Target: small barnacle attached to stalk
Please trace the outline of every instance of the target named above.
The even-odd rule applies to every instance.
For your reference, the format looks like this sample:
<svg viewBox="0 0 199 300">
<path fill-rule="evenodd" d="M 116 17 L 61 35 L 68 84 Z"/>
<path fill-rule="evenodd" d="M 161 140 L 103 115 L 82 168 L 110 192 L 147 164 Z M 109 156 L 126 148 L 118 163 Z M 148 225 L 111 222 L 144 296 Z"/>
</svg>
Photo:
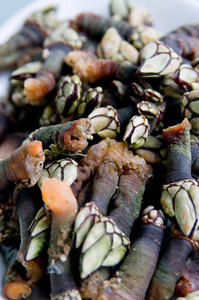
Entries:
<svg viewBox="0 0 199 300">
<path fill-rule="evenodd" d="M 144 145 L 141 147 L 137 149 L 135 149 L 135 153 L 140 156 L 144 158 L 148 163 L 161 163 L 164 159 L 166 155 L 165 153 L 166 151 L 163 146 L 163 143 L 159 138 L 152 135 L 149 135 Z"/>
<path fill-rule="evenodd" d="M 123 100 L 128 101 L 129 98 L 130 100 L 130 90 L 128 85 L 119 80 L 113 80 L 111 83 L 111 87 L 112 87 L 114 92 L 119 99 Z"/>
<path fill-rule="evenodd" d="M 129 247 L 130 242 L 128 238 L 118 227 L 110 218 L 104 217 L 102 216 L 99 222 L 95 223 L 90 230 L 83 244 L 81 251 L 80 261 L 81 267 L 81 273 L 80 275 L 83 280 L 85 278 L 97 269 L 102 266 L 107 266 L 105 267 L 117 265 L 124 257 L 126 251 Z M 95 258 L 97 254 L 97 259 Z"/>
<path fill-rule="evenodd" d="M 42 172 L 41 176 L 38 182 L 39 187 L 41 187 L 44 180 L 48 178 L 55 178 L 64 182 L 69 185 L 70 185 L 74 182 L 78 175 L 78 170 L 77 163 L 73 160 L 69 158 L 65 159 L 60 159 L 46 164 L 43 169 Z"/>
<path fill-rule="evenodd" d="M 0 190 L 2 190 L 8 186 L 13 182 L 21 182 L 25 186 L 31 187 L 36 184 L 40 177 L 42 172 L 44 160 L 45 160 L 44 154 L 41 141 L 36 141 L 29 142 L 21 146 L 14 151 L 11 155 L 0 161 L 1 178 L 0 181 Z"/>
<path fill-rule="evenodd" d="M 128 18 L 128 22 L 134 27 L 138 27 L 142 25 L 147 25 L 152 26 L 153 24 L 153 17 L 146 8 L 142 6 L 137 4 L 138 3 L 130 3 L 129 6 L 130 10 Z"/>
<path fill-rule="evenodd" d="M 139 63 L 139 53 L 137 49 L 132 45 L 126 41 L 122 39 L 116 28 L 112 27 L 110 27 L 103 36 L 97 48 L 97 54 L 99 58 L 102 58 L 109 59 L 122 62 L 123 61 L 129 61 L 135 64 Z"/>
<path fill-rule="evenodd" d="M 173 295 L 176 283 L 180 276 L 184 264 L 187 257 L 194 249 L 198 249 L 198 242 L 199 238 L 198 229 L 199 205 L 199 189 L 198 182 L 193 179 L 191 173 L 191 161 L 190 138 L 190 124 L 186 118 L 181 123 L 163 130 L 162 136 L 166 143 L 167 149 L 167 170 L 165 180 L 162 191 L 160 200 L 163 210 L 173 221 L 170 232 L 171 236 L 159 260 L 148 291 L 147 299 L 169 299 Z M 177 249 L 181 249 L 180 254 L 178 251 L 178 256 L 173 255 Z"/>
<path fill-rule="evenodd" d="M 88 117 L 89 114 L 95 109 L 99 108 L 101 105 L 103 98 L 103 91 L 102 87 L 99 86 L 94 88 L 89 88 L 88 90 L 84 92 L 80 100 L 80 102 L 77 108 L 77 113 L 78 117 Z"/>
<path fill-rule="evenodd" d="M 58 124 L 60 120 L 59 119 L 59 118 L 55 112 L 54 106 L 54 102 L 51 103 L 45 107 L 39 120 L 39 125 L 42 126 L 48 126 L 56 124 Z"/>
<path fill-rule="evenodd" d="M 181 99 L 181 98 L 184 93 L 185 92 L 183 88 L 179 87 L 179 85 L 174 81 L 173 74 L 170 74 L 166 76 L 161 78 L 159 85 L 159 91 L 165 96 L 167 96 L 176 99 Z"/>
<path fill-rule="evenodd" d="M 64 119 L 64 118 L 73 114 L 76 110 L 80 102 L 82 89 L 82 83 L 80 79 L 77 75 L 72 75 L 74 76 L 66 76 L 60 80 L 60 83 L 57 89 L 57 92 L 54 105 L 55 105 L 55 109 L 57 114 L 59 115 L 60 119 Z"/>
<path fill-rule="evenodd" d="M 103 300 L 119 299 L 123 300 L 130 299 L 140 300 L 144 297 L 158 260 L 164 237 L 165 222 L 165 218 L 162 212 L 149 205 L 143 212 L 142 221 L 139 230 L 139 234 L 132 244 L 125 258 L 112 278 L 108 281 L 103 281 L 99 294 L 98 299 Z"/>
<path fill-rule="evenodd" d="M 126 20 L 128 19 L 129 11 L 129 5 L 128 1 L 124 0 L 111 0 L 109 6 L 109 10 L 111 18 L 114 20 L 120 21 L 121 20 Z"/>
<path fill-rule="evenodd" d="M 135 28 L 128 38 L 128 42 L 131 44 L 138 50 L 142 49 L 142 48 L 150 42 L 158 40 L 161 38 L 162 34 L 155 29 L 154 27 L 145 25 L 139 25 L 139 26 Z"/>
<path fill-rule="evenodd" d="M 158 108 L 154 103 L 147 101 L 141 101 L 141 102 L 137 104 L 137 107 L 139 114 L 144 116 L 148 118 L 149 119 L 158 118 L 160 114 L 160 112 Z"/>
<path fill-rule="evenodd" d="M 182 64 L 179 69 L 178 69 L 174 75 L 174 81 L 182 88 L 187 92 L 193 90 L 198 89 L 199 87 L 199 74 L 197 70 L 195 69 L 190 65 L 186 64 Z"/>
<path fill-rule="evenodd" d="M 148 120 L 145 116 L 139 115 L 134 115 L 130 120 L 126 128 L 126 130 L 123 137 L 123 141 L 127 143 L 130 146 L 128 147 L 139 148 L 144 145 L 149 135 L 150 131 Z"/>
<path fill-rule="evenodd" d="M 152 101 L 156 103 L 162 102 L 163 100 L 163 95 L 159 92 L 155 90 L 150 86 L 145 87 L 143 84 L 138 84 L 137 82 L 133 82 L 132 81 L 131 86 L 135 95 L 141 97 L 143 100 L 148 101 Z"/>
<path fill-rule="evenodd" d="M 30 225 L 28 229 L 30 234 L 29 240 L 24 254 L 24 260 L 28 262 L 35 258 L 40 256 L 41 255 L 47 250 L 49 234 L 50 226 L 50 216 L 47 212 L 45 207 L 44 206 L 39 209 Z"/>
<path fill-rule="evenodd" d="M 61 22 L 51 33 L 45 40 L 43 46 L 44 48 L 48 48 L 50 45 L 54 44 L 54 42 L 58 43 L 58 42 L 66 44 L 66 43 L 73 48 L 77 48 L 77 49 L 82 47 L 82 42 L 78 33 L 75 29 L 70 27 L 70 23 L 67 21 L 65 22 Z"/>
<path fill-rule="evenodd" d="M 198 90 L 194 90 L 189 92 L 184 93 L 183 97 L 181 99 L 181 110 L 182 116 L 188 119 L 191 125 L 191 129 L 190 129 L 192 134 L 197 136 L 198 138 L 199 132 L 199 126 L 198 128 L 199 120 L 199 92 Z"/>
<path fill-rule="evenodd" d="M 40 70 L 42 66 L 42 62 L 40 61 L 33 61 L 28 63 L 27 63 L 22 66 L 21 66 L 13 71 L 10 75 L 10 81 L 13 86 L 19 86 L 23 87 L 23 85 L 24 81 L 28 78 L 34 77 L 35 74 Z"/>
<path fill-rule="evenodd" d="M 92 113 L 88 115 L 88 119 L 89 118 L 91 123 L 90 130 L 91 134 L 96 134 L 102 138 L 107 138 L 107 137 L 111 138 L 115 138 L 120 132 L 120 123 L 118 117 L 117 112 L 112 106 L 108 106 L 106 107 L 102 107 L 95 109 Z"/>
<path fill-rule="evenodd" d="M 76 152 L 81 151 L 87 147 L 88 143 L 87 139 L 93 139 L 91 134 L 90 129 L 91 124 L 90 119 L 86 118 L 80 118 L 82 119 L 67 122 L 63 124 L 59 124 L 41 127 L 30 134 L 28 140 L 38 140 L 42 142 L 44 150 L 45 149 L 49 148 L 51 144 L 55 145 L 59 150 L 66 151 Z"/>
<path fill-rule="evenodd" d="M 158 77 L 165 76 L 169 74 L 173 73 L 178 70 L 181 64 L 182 60 L 181 61 L 181 56 L 178 54 L 171 48 L 166 44 L 160 41 L 154 41 L 147 44 L 147 45 L 143 47 L 140 53 L 141 57 L 141 65 L 138 69 L 136 73 L 137 76 L 142 78 L 149 77 Z"/>
</svg>

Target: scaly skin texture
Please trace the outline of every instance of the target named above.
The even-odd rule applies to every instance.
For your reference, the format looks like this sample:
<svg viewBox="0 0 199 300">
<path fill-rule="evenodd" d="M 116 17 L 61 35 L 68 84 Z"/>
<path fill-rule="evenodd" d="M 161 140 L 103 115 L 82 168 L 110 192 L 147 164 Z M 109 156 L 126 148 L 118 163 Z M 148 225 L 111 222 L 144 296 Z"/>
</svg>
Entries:
<svg viewBox="0 0 199 300">
<path fill-rule="evenodd" d="M 73 192 L 76 198 L 78 195 L 82 188 L 88 181 L 92 173 L 93 175 L 101 163 L 103 158 L 107 152 L 109 145 L 109 139 L 105 139 L 94 145 L 90 147 L 88 151 L 87 152 L 86 156 L 81 159 L 78 168 L 78 176 L 77 178 L 71 186 Z"/>
<path fill-rule="evenodd" d="M 190 128 L 190 124 L 186 118 L 184 121 L 177 125 L 169 127 L 163 130 L 162 136 L 165 141 L 167 145 L 168 150 L 167 161 L 167 166 L 166 183 L 169 183 L 175 181 L 192 178 L 191 173 L 191 163 L 190 140 L 189 138 L 190 132 L 189 133 Z"/>
<path fill-rule="evenodd" d="M 169 242 L 157 265 L 154 275 L 150 284 L 148 292 L 146 298 L 148 300 L 166 300 L 172 297 L 173 295 L 176 283 L 179 278 L 182 271 L 183 266 L 187 257 L 193 249 L 192 245 L 188 241 L 181 239 L 175 238 L 173 237 Z M 178 255 L 176 255 L 176 249 L 181 249 L 178 251 Z"/>
<path fill-rule="evenodd" d="M 140 300 L 144 297 L 151 278 L 153 274 L 158 258 L 160 249 L 163 239 L 164 234 L 164 230 L 151 224 L 145 224 L 141 225 L 139 237 L 134 241 L 126 257 L 113 278 L 108 281 L 106 281 L 102 284 L 99 295 L 98 300 Z"/>
<path fill-rule="evenodd" d="M 126 165 L 124 166 L 124 170 L 120 177 L 118 187 L 118 192 L 115 197 L 113 203 L 113 209 L 110 214 L 111 219 L 115 222 L 120 229 L 129 237 L 133 224 L 140 214 L 141 204 L 146 185 L 152 175 L 153 171 L 151 166 L 142 158 L 138 156 L 134 156 L 130 154 L 126 161 Z"/>
</svg>

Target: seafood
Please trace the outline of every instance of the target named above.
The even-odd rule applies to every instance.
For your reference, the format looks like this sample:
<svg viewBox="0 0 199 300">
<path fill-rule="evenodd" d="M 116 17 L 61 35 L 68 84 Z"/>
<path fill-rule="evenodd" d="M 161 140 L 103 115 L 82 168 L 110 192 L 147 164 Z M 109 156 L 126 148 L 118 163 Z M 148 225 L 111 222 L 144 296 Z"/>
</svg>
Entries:
<svg viewBox="0 0 199 300">
<path fill-rule="evenodd" d="M 110 0 L 108 17 L 87 12 L 79 13 L 74 19 L 58 21 L 53 7 L 36 12 L 27 19 L 18 33 L 0 47 L 0 68 L 11 69 L 8 92 L 2 99 L 0 110 L 0 247 L 5 257 L 6 271 L 3 292 L 10 300 L 26 298 L 32 294 L 36 285 L 44 284 L 47 297 L 53 300 L 69 299 L 74 300 L 88 299 L 97 300 L 113 299 L 158 300 L 191 296 L 191 292 L 198 293 L 198 226 L 199 222 L 198 107 L 199 74 L 198 57 L 199 25 L 184 26 L 163 35 L 153 25 L 152 15 L 142 7 L 127 0 Z"/>
</svg>

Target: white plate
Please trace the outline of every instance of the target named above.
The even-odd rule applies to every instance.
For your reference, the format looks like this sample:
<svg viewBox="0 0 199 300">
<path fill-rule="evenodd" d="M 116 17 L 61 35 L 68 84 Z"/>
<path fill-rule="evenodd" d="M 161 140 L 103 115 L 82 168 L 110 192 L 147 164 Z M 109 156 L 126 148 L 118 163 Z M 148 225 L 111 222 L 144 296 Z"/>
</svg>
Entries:
<svg viewBox="0 0 199 300">
<path fill-rule="evenodd" d="M 89 11 L 103 15 L 108 15 L 108 8 L 109 0 L 99 0 L 101 1 L 85 0 L 37 0 L 18 12 L 15 16 L 8 20 L 4 25 L 0 27 L 0 44 L 4 42 L 19 29 L 25 20 L 32 12 L 52 4 L 59 5 L 58 14 L 59 18 L 62 19 L 73 18 L 78 13 L 85 11 Z M 166 33 L 182 25 L 193 24 L 198 24 L 199 6 L 199 0 L 138 0 L 139 4 L 144 6 L 153 14 L 155 22 L 155 26 L 161 33 Z M 0 253 L 0 300 L 4 300 L 2 292 L 2 284 L 5 273 L 5 265 Z M 0 96 L 4 94 L 7 88 L 8 84 L 7 76 L 0 74 Z M 36 289 L 29 299 L 36 299 L 45 300 L 39 294 Z"/>
</svg>

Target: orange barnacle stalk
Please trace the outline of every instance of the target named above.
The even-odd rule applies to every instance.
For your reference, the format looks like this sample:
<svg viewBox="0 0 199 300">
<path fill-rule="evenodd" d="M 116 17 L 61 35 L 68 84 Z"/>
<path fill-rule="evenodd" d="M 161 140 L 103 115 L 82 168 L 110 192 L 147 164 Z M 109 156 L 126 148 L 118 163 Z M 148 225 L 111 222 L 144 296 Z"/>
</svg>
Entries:
<svg viewBox="0 0 199 300">
<path fill-rule="evenodd" d="M 31 294 L 32 290 L 26 283 L 20 282 L 11 282 L 5 285 L 4 292 L 7 298 L 12 299 L 16 299 L 16 300 L 24 298 L 26 298 Z"/>
<path fill-rule="evenodd" d="M 70 274 L 68 263 L 68 259 L 72 245 L 73 241 L 71 235 L 72 227 L 78 210 L 77 201 L 70 187 L 63 182 L 58 180 L 54 178 L 44 180 L 41 188 L 43 200 L 46 204 L 48 208 L 51 212 L 51 226 L 50 239 L 48 253 L 48 258 L 49 262 L 48 271 L 50 273 L 51 291 L 51 299 L 57 299 L 57 295 L 64 298 L 64 297 L 69 296 L 75 293 L 79 295 L 79 293 L 72 278 L 72 274 Z"/>
<path fill-rule="evenodd" d="M 43 151 L 42 144 L 40 141 L 35 140 L 35 141 L 24 144 L 15 150 L 11 155 L 4 159 L 0 161 L 0 171 L 1 175 L 0 184 L 0 190 L 2 190 L 6 187 L 12 182 L 17 182 L 21 181 L 26 182 L 28 186 L 34 185 L 38 180 L 41 175 L 45 158 Z"/>
</svg>

